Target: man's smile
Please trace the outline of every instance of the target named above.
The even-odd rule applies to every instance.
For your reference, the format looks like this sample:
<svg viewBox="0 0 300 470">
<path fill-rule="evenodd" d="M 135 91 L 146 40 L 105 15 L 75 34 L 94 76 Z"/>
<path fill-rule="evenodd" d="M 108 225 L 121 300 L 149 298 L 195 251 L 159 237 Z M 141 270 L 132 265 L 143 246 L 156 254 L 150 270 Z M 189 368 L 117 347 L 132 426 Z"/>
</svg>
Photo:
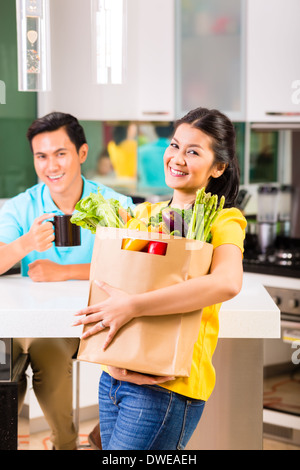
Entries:
<svg viewBox="0 0 300 470">
<path fill-rule="evenodd" d="M 50 181 L 55 182 L 61 180 L 63 178 L 64 174 L 59 174 L 61 175 L 54 175 L 52 176 L 48 175 L 47 177 Z"/>
</svg>

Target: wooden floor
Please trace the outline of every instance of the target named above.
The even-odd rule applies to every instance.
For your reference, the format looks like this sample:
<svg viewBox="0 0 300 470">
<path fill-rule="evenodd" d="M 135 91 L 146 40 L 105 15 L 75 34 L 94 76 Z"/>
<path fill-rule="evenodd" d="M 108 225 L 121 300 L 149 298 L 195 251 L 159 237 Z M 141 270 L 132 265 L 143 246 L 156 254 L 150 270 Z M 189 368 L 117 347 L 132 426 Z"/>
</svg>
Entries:
<svg viewBox="0 0 300 470">
<path fill-rule="evenodd" d="M 289 445 L 291 444 L 286 444 L 282 442 L 266 439 L 264 439 L 264 450 L 270 451 L 279 450 L 300 450 L 300 447 Z"/>
<path fill-rule="evenodd" d="M 28 434 L 20 434 L 19 439 L 19 450 L 52 450 L 52 445 L 50 441 L 49 435 L 49 431 L 44 431 L 30 436 L 30 443 Z M 92 450 L 88 442 L 88 434 L 92 431 L 97 422 L 96 418 L 95 420 L 88 421 L 80 423 L 79 436 L 79 442 L 80 446 L 79 450 Z M 291 445 L 276 441 L 268 439 L 264 439 L 264 450 L 268 451 L 279 450 L 300 450 L 300 447 L 291 446 Z"/>
<path fill-rule="evenodd" d="M 19 450 L 52 450 L 52 444 L 50 440 L 50 434 L 49 430 L 48 430 L 34 434 L 31 434 L 29 439 L 28 429 L 26 431 L 26 425 L 23 424 L 21 418 L 21 423 L 19 422 Z M 92 450 L 88 442 L 88 436 L 89 434 L 97 423 L 97 419 L 93 420 L 80 423 L 79 434 L 79 442 L 80 450 Z"/>
</svg>

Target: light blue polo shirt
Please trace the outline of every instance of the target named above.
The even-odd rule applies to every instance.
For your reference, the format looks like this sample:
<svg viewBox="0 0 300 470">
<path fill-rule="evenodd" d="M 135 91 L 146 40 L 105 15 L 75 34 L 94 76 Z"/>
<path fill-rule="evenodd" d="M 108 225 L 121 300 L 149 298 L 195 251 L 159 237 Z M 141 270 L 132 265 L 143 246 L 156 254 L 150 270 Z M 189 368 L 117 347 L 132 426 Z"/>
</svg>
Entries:
<svg viewBox="0 0 300 470">
<path fill-rule="evenodd" d="M 38 184 L 6 202 L 0 211 L 0 242 L 8 244 L 14 241 L 28 232 L 36 218 L 46 213 L 63 214 L 55 204 L 51 197 L 49 189 L 45 184 Z M 21 272 L 23 276 L 28 276 L 28 265 L 36 260 L 46 259 L 62 265 L 79 264 L 86 264 L 91 262 L 95 236 L 87 229 L 81 228 L 81 245 L 77 247 L 55 247 L 54 242 L 51 249 L 41 253 L 34 251 L 21 260 Z M 97 193 L 99 188 L 105 199 L 113 198 L 119 200 L 122 206 L 125 208 L 134 206 L 131 198 L 124 196 L 101 184 L 90 181 L 82 177 L 83 181 L 83 191 L 82 198 L 90 195 L 90 193 Z"/>
</svg>

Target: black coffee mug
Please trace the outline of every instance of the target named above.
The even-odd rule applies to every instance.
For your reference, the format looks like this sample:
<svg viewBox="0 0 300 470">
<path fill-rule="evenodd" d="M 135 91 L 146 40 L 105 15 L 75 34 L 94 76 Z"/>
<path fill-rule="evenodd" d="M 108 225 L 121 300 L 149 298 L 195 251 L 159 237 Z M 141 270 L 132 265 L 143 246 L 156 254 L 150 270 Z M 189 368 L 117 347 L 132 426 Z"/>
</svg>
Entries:
<svg viewBox="0 0 300 470">
<path fill-rule="evenodd" d="M 72 223 L 71 224 L 71 219 L 72 215 L 56 215 L 53 222 L 55 233 L 55 247 L 71 247 L 80 246 L 81 242 L 80 227 Z"/>
</svg>

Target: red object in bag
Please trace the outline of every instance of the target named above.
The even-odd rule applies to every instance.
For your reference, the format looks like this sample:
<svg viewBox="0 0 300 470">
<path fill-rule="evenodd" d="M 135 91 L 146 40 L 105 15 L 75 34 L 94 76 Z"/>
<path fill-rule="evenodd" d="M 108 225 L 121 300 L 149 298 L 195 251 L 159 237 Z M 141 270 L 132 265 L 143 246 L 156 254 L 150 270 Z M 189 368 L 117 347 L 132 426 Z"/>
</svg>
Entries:
<svg viewBox="0 0 300 470">
<path fill-rule="evenodd" d="M 148 248 L 147 252 L 150 254 L 154 254 L 164 256 L 166 255 L 167 247 L 167 243 L 156 241 L 151 241 L 148 246 Z"/>
</svg>

